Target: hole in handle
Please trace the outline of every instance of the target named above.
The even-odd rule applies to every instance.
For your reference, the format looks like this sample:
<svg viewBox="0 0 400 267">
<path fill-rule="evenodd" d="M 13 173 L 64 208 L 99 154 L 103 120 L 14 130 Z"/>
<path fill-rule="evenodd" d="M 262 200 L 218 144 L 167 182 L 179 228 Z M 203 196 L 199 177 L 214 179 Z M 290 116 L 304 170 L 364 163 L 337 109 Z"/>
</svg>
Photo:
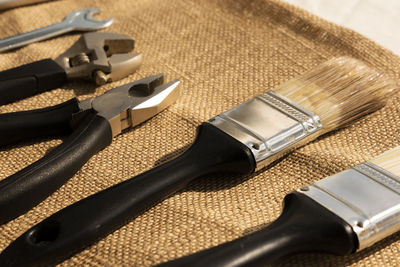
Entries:
<svg viewBox="0 0 400 267">
<path fill-rule="evenodd" d="M 60 225 L 58 222 L 54 221 L 45 221 L 37 227 L 33 229 L 29 235 L 29 239 L 32 244 L 41 246 L 52 242 L 56 240 L 60 232 Z"/>
</svg>

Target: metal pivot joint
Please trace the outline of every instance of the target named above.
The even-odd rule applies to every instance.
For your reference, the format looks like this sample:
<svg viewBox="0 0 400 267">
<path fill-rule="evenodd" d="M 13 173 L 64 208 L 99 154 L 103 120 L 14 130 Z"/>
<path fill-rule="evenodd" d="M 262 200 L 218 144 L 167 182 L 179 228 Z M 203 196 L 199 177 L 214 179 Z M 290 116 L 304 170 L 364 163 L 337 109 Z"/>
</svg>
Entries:
<svg viewBox="0 0 400 267">
<path fill-rule="evenodd" d="M 175 80 L 164 84 L 164 74 L 160 74 L 142 79 L 113 89 L 100 96 L 93 98 L 89 98 L 79 103 L 81 110 L 93 109 L 101 116 L 108 120 L 111 126 L 113 137 L 125 130 L 139 124 L 152 117 L 166 108 L 177 99 L 179 92 L 177 88 L 179 81 Z"/>
<path fill-rule="evenodd" d="M 309 197 L 341 218 L 349 224 L 357 235 L 359 244 L 358 251 L 372 245 L 378 241 L 400 230 L 400 178 L 393 174 L 370 162 L 366 162 L 332 176 L 324 179 L 312 185 L 299 189 L 298 192 L 302 193 Z"/>
<path fill-rule="evenodd" d="M 102 85 L 108 82 L 115 81 L 124 78 L 138 69 L 142 61 L 142 54 L 129 54 L 134 48 L 134 41 L 131 37 L 122 34 L 99 32 L 83 34 L 76 43 L 55 60 L 65 71 L 69 79 L 81 78 L 88 79 L 95 81 L 97 85 Z"/>
<path fill-rule="evenodd" d="M 265 93 L 246 102 L 211 119 L 209 122 L 247 146 L 253 154 L 257 164 L 256 170 L 258 170 L 266 166 L 278 158 L 296 148 L 306 143 L 309 139 L 322 134 L 322 125 L 318 116 L 310 111 L 285 98 L 271 91 Z"/>
</svg>

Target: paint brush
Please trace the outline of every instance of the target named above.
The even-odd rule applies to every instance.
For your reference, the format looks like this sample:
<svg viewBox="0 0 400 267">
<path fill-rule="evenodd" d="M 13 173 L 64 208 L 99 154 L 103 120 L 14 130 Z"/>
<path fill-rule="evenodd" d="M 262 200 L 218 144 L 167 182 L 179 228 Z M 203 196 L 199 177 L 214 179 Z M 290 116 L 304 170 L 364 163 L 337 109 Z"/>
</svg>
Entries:
<svg viewBox="0 0 400 267">
<path fill-rule="evenodd" d="M 183 188 L 194 179 L 213 173 L 228 173 L 249 174 L 266 166 L 283 155 L 323 134 L 336 129 L 382 107 L 397 88 L 390 80 L 355 59 L 342 57 L 330 60 L 300 76 L 211 119 L 199 126 L 196 140 L 186 152 L 171 161 L 86 198 L 63 209 L 34 226 L 9 245 L 0 255 L 0 266 L 53 264 L 63 260 L 114 231 L 173 193 Z"/>
<path fill-rule="evenodd" d="M 288 255 L 301 252 L 326 252 L 339 255 L 347 255 L 366 248 L 400 230 L 400 146 L 382 154 L 374 159 L 319 181 L 312 185 L 303 187 L 287 195 L 284 200 L 284 208 L 279 218 L 267 227 L 246 236 L 206 250 L 172 261 L 159 265 L 159 267 L 198 266 L 228 266 L 232 267 L 249 266 L 264 266 Z"/>
</svg>

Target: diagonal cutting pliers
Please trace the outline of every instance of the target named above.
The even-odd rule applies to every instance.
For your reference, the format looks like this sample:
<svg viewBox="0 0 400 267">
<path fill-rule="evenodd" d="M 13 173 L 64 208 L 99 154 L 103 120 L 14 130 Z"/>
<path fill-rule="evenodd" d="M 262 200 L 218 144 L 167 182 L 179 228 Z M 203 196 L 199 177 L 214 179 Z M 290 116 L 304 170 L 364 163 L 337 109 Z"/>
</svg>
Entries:
<svg viewBox="0 0 400 267">
<path fill-rule="evenodd" d="M 42 158 L 14 174 L 0 181 L 0 225 L 6 223 L 24 213 L 45 199 L 65 183 L 95 154 L 110 144 L 114 136 L 119 134 L 123 131 L 141 123 L 154 116 L 175 101 L 179 93 L 177 87 L 180 82 L 176 80 L 164 84 L 164 74 L 159 74 L 117 87 L 100 96 L 80 101 L 75 98 L 58 105 L 41 109 L 4 114 L 0 114 L 0 146 L 40 136 L 48 136 L 72 132 L 59 146 L 52 150 Z"/>
<path fill-rule="evenodd" d="M 0 104 L 5 104 L 9 103 L 60 87 L 69 80 L 76 79 L 83 79 L 93 81 L 98 85 L 102 85 L 108 82 L 115 81 L 123 78 L 136 71 L 142 63 L 142 54 L 129 54 L 134 48 L 134 41 L 131 37 L 121 34 L 102 32 L 91 32 L 82 35 L 75 44 L 68 49 L 56 59 L 44 59 L 0 72 Z"/>
</svg>

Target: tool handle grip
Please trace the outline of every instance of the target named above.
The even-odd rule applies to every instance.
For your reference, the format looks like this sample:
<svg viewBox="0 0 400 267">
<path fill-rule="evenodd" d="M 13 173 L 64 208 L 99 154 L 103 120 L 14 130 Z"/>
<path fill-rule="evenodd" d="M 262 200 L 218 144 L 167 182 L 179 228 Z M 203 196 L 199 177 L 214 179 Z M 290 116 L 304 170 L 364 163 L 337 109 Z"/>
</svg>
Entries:
<svg viewBox="0 0 400 267">
<path fill-rule="evenodd" d="M 68 181 L 92 156 L 111 143 L 112 137 L 111 129 L 107 120 L 93 113 L 89 113 L 83 120 L 76 130 L 60 145 L 52 150 L 42 158 L 32 164 L 12 175 L 0 181 L 0 225 L 9 221 L 24 213 L 38 204 Z"/>
<path fill-rule="evenodd" d="M 0 257 L 0 263 L 5 263 L 9 260 L 23 260 L 20 265 L 29 264 L 46 265 L 61 261 L 87 246 L 106 236 L 139 215 L 144 211 L 183 187 L 192 180 L 209 173 L 218 172 L 229 172 L 249 173 L 254 170 L 254 159 L 249 149 L 211 124 L 206 123 L 200 126 L 196 141 L 185 153 L 169 162 L 93 195 L 73 204 L 58 212 L 29 230 L 10 245 Z"/>
<path fill-rule="evenodd" d="M 358 245 L 357 238 L 350 225 L 321 205 L 304 195 L 296 192 L 285 196 L 284 209 L 281 216 L 274 222 L 267 227 L 235 240 L 156 266 L 159 267 L 181 267 L 185 266 L 198 267 L 202 266 L 217 267 L 228 266 L 233 267 L 256 266 L 265 266 L 272 263 L 285 256 L 301 252 L 327 252 L 342 255 L 346 255 L 354 252 Z"/>
<path fill-rule="evenodd" d="M 0 72 L 0 104 L 3 105 L 53 89 L 61 87 L 67 80 L 67 76 L 64 69 L 52 59 L 46 59 L 27 64 L 14 68 Z"/>
<path fill-rule="evenodd" d="M 9 113 L 0 114 L 0 147 L 6 145 L 15 143 L 23 140 L 27 140 L 38 137 L 43 137 L 66 134 L 72 130 L 71 125 L 72 115 L 80 110 L 77 98 L 73 98 L 73 99 L 57 105 L 45 108 L 33 110 Z"/>
</svg>

